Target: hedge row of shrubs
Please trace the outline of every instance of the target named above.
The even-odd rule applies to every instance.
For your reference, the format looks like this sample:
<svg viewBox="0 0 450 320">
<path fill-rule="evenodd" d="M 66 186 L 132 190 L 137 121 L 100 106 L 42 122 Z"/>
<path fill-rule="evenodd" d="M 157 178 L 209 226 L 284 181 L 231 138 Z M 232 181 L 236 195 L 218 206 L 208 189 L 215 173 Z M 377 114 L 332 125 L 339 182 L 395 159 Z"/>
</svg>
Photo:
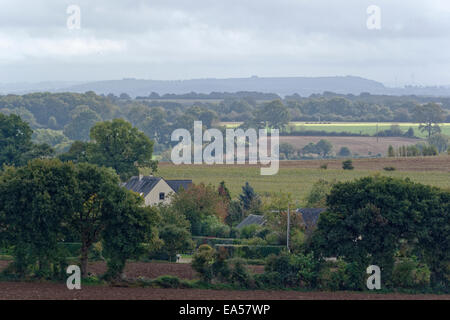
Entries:
<svg viewBox="0 0 450 320">
<path fill-rule="evenodd" d="M 357 263 L 348 263 L 341 260 L 337 261 L 323 261 L 317 259 L 313 253 L 305 254 L 291 254 L 285 251 L 281 251 L 278 255 L 272 254 L 265 261 L 265 271 L 261 274 L 251 274 L 247 270 L 243 259 L 230 259 L 225 246 L 218 246 L 216 250 L 207 245 L 202 245 L 194 256 L 192 266 L 198 273 L 204 283 L 231 285 L 238 288 L 255 289 L 284 289 L 289 288 L 293 289 L 340 290 L 367 290 L 366 285 L 367 276 L 366 267 Z M 430 271 L 428 267 L 420 263 L 414 257 L 399 259 L 395 265 L 391 281 L 381 282 L 384 289 L 407 289 L 417 291 L 430 291 Z M 438 288 L 438 292 L 448 292 L 448 288 Z"/>
<path fill-rule="evenodd" d="M 232 258 L 255 259 L 263 259 L 273 254 L 277 255 L 286 248 L 284 246 L 266 245 L 243 245 L 239 244 L 235 245 L 217 244 L 213 247 L 217 250 L 222 250 L 226 251 L 229 257 Z"/>
</svg>

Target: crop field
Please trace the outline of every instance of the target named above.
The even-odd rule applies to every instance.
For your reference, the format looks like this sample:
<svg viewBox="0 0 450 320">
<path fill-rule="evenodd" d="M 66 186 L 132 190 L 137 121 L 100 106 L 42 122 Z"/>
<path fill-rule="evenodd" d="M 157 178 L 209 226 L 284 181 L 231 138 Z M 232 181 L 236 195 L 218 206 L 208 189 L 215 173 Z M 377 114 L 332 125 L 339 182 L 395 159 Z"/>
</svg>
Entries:
<svg viewBox="0 0 450 320">
<path fill-rule="evenodd" d="M 441 156 L 439 157 L 395 158 L 363 159 L 353 159 L 354 170 L 341 170 L 342 160 L 313 160 L 291 161 L 281 161 L 278 174 L 271 176 L 261 176 L 259 166 L 243 165 L 175 165 L 168 163 L 160 163 L 157 174 L 168 179 L 192 179 L 194 183 L 209 183 L 217 186 L 221 181 L 225 181 L 233 196 L 237 196 L 241 191 L 241 187 L 248 181 L 256 191 L 264 197 L 281 191 L 291 193 L 293 198 L 298 201 L 300 205 L 311 189 L 313 184 L 320 179 L 342 181 L 347 181 L 366 176 L 377 174 L 400 178 L 409 178 L 414 181 L 443 188 L 450 188 L 450 156 Z M 396 171 L 383 171 L 384 167 L 394 167 Z M 327 164 L 328 170 L 320 169 L 321 164 Z"/>
<path fill-rule="evenodd" d="M 424 140 L 421 139 L 408 138 L 400 137 L 379 137 L 378 139 L 375 137 L 369 137 L 359 136 L 351 137 L 329 136 L 325 137 L 321 136 L 280 136 L 279 139 L 280 143 L 288 143 L 298 150 L 310 143 L 316 143 L 322 139 L 329 141 L 333 147 L 333 152 L 337 154 L 341 147 L 348 147 L 353 156 L 361 156 L 378 155 L 387 156 L 387 152 L 390 145 L 391 145 L 395 148 L 402 146 L 414 145 Z"/>
<path fill-rule="evenodd" d="M 374 135 L 377 131 L 377 122 L 329 122 L 323 123 L 301 122 L 290 122 L 289 126 L 295 128 L 296 131 L 315 131 L 338 132 L 346 132 L 360 134 Z M 414 134 L 418 137 L 424 138 L 428 135 L 419 131 L 419 123 L 400 123 L 380 122 L 378 125 L 378 131 L 386 130 L 390 129 L 391 125 L 399 125 L 401 129 L 405 132 L 411 127 L 414 129 Z M 450 123 L 443 123 L 439 125 L 443 134 L 450 135 Z M 224 122 L 221 124 L 230 128 L 234 128 L 240 125 L 240 122 Z"/>
</svg>

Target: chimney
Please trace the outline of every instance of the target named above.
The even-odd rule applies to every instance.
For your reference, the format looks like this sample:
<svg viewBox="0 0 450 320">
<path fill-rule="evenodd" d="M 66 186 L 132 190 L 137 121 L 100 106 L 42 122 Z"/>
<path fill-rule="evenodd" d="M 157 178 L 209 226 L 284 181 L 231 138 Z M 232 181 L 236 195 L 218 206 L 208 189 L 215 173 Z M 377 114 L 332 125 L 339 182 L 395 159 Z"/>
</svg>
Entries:
<svg viewBox="0 0 450 320">
<path fill-rule="evenodd" d="M 141 181 L 143 177 L 143 174 L 139 174 L 139 181 Z"/>
</svg>

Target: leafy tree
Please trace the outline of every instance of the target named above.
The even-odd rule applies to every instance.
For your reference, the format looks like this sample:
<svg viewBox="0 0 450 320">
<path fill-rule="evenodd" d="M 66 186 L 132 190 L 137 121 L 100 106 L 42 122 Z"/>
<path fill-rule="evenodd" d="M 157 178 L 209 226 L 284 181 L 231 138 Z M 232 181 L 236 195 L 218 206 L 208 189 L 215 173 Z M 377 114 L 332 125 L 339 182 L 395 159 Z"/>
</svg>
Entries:
<svg viewBox="0 0 450 320">
<path fill-rule="evenodd" d="M 37 263 L 36 275 L 48 277 L 55 273 L 64 272 L 64 259 L 60 255 L 60 249 L 57 244 L 64 239 L 64 235 L 62 225 L 67 223 L 74 206 L 76 191 L 75 165 L 68 163 L 63 163 L 58 160 L 42 160 L 36 159 L 19 168 L 7 167 L 4 173 L 0 175 L 0 225 L 1 233 L 0 238 L 8 244 L 14 246 L 14 270 L 23 276 L 32 271 Z"/>
<path fill-rule="evenodd" d="M 419 128 L 422 132 L 426 131 L 428 134 L 429 139 L 433 133 L 439 133 L 440 129 L 438 124 L 444 120 L 444 112 L 438 104 L 434 103 L 429 103 L 424 105 L 418 105 L 414 110 L 414 118 L 421 124 Z"/>
<path fill-rule="evenodd" d="M 323 156 L 321 157 L 327 157 L 325 156 L 329 155 L 332 150 L 332 145 L 329 141 L 322 139 L 316 144 L 316 147 L 321 155 Z"/>
<path fill-rule="evenodd" d="M 318 181 L 314 183 L 311 190 L 306 198 L 306 202 L 305 206 L 309 208 L 326 208 L 326 199 L 330 192 L 332 187 L 336 182 L 335 180 L 331 182 L 323 179 L 319 179 Z"/>
<path fill-rule="evenodd" d="M 4 164 L 17 165 L 21 165 L 25 163 L 22 155 L 32 150 L 32 144 L 31 139 L 32 135 L 32 131 L 26 122 L 22 121 L 20 117 L 14 114 L 7 116 L 0 114 L 0 167 Z"/>
<path fill-rule="evenodd" d="M 438 153 L 445 152 L 447 149 L 449 145 L 449 140 L 450 140 L 448 136 L 438 133 L 436 133 L 427 139 L 428 143 L 432 146 L 433 146 L 437 149 Z"/>
<path fill-rule="evenodd" d="M 71 112 L 72 116 L 72 121 L 64 127 L 64 134 L 72 140 L 78 140 L 85 141 L 89 140 L 89 134 L 90 130 L 93 125 L 101 120 L 100 116 L 96 112 L 92 110 L 87 106 L 82 105 L 76 108 Z"/>
<path fill-rule="evenodd" d="M 214 215 L 218 217 L 222 220 L 224 220 L 226 213 L 226 205 L 213 186 L 201 183 L 192 185 L 187 189 L 173 195 L 172 203 L 174 210 L 186 217 L 190 224 L 191 231 L 193 235 L 199 235 L 201 232 L 201 223 L 206 217 Z"/>
<path fill-rule="evenodd" d="M 91 143 L 79 141 L 74 141 L 67 152 L 59 155 L 59 159 L 63 161 L 71 161 L 75 163 L 88 162 L 89 158 L 88 149 L 91 144 Z"/>
<path fill-rule="evenodd" d="M 287 143 L 281 143 L 279 146 L 279 152 L 280 154 L 284 154 L 286 157 L 286 159 L 291 159 L 295 154 L 295 149 L 291 144 Z"/>
<path fill-rule="evenodd" d="M 150 167 L 155 171 L 157 164 L 152 160 L 153 146 L 153 142 L 140 131 L 136 128 L 132 127 L 130 123 L 121 119 L 114 119 L 113 121 L 101 122 L 95 124 L 91 131 L 91 140 L 95 141 L 88 149 L 88 157 L 90 162 L 100 165 L 113 168 L 119 175 L 122 181 L 129 179 L 130 177 L 139 173 L 138 167 Z"/>
<path fill-rule="evenodd" d="M 264 104 L 257 110 L 255 115 L 255 119 L 257 123 L 262 123 L 263 127 L 268 126 L 271 128 L 283 129 L 290 121 L 290 117 L 289 112 L 286 106 L 279 100 L 275 100 L 268 103 Z"/>
<path fill-rule="evenodd" d="M 389 145 L 388 150 L 388 157 L 395 157 L 395 153 L 394 149 L 392 145 Z"/>
<path fill-rule="evenodd" d="M 380 265 L 385 282 L 389 283 L 394 264 L 394 255 L 405 241 L 423 253 L 425 261 L 430 267 L 435 279 L 444 279 L 446 264 L 449 260 L 449 246 L 450 242 L 448 230 L 449 220 L 448 209 L 450 196 L 448 192 L 443 192 L 436 188 L 414 183 L 409 180 L 394 179 L 387 177 L 378 176 L 362 178 L 351 182 L 341 182 L 334 185 L 327 200 L 328 211 L 320 215 L 318 226 L 314 234 L 311 248 L 316 253 L 324 257 L 335 256 L 358 266 L 360 275 L 364 273 L 364 268 L 371 264 Z"/>
<path fill-rule="evenodd" d="M 341 148 L 338 153 L 338 156 L 343 157 L 347 157 L 351 156 L 351 152 L 349 148 L 344 146 L 342 147 Z"/>
<path fill-rule="evenodd" d="M 158 211 L 155 208 L 143 206 L 143 198 L 123 188 L 115 188 L 113 191 L 112 201 L 106 201 L 101 205 L 106 207 L 102 217 L 104 220 L 104 228 L 102 232 L 103 253 L 107 261 L 107 265 L 108 269 L 105 278 L 110 279 L 118 279 L 122 274 L 127 260 L 132 258 L 137 259 L 149 250 L 143 243 L 152 243 L 157 236 L 156 226 L 159 221 Z"/>
</svg>

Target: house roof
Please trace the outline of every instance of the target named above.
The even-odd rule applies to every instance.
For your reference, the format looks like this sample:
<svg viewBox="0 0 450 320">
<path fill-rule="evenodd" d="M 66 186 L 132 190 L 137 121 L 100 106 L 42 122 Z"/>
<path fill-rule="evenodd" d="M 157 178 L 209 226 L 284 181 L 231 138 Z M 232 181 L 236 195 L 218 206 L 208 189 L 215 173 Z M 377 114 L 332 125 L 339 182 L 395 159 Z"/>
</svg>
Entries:
<svg viewBox="0 0 450 320">
<path fill-rule="evenodd" d="M 161 177 L 147 176 L 143 176 L 141 177 L 137 176 L 133 176 L 130 180 L 126 182 L 123 186 L 128 189 L 143 195 L 144 197 L 147 196 L 160 180 L 164 180 L 175 192 L 179 192 L 180 188 L 186 189 L 192 184 L 192 180 L 165 180 Z"/>
<path fill-rule="evenodd" d="M 248 216 L 235 227 L 238 229 L 240 229 L 246 226 L 254 224 L 258 225 L 262 225 L 265 223 L 265 219 L 264 216 L 260 215 L 255 215 L 251 214 Z"/>
<path fill-rule="evenodd" d="M 144 176 L 140 178 L 139 176 L 134 176 L 130 178 L 130 180 L 126 182 L 124 186 L 128 189 L 138 193 L 140 194 L 142 193 L 144 197 L 148 195 L 151 191 L 162 178 L 158 177 L 148 176 Z"/>
<path fill-rule="evenodd" d="M 319 218 L 320 214 L 326 210 L 325 208 L 300 208 L 296 210 L 297 213 L 301 213 L 302 217 L 307 229 L 316 226 Z"/>
<path fill-rule="evenodd" d="M 192 184 L 192 180 L 165 180 L 170 187 L 176 192 L 179 192 L 181 187 L 183 190 L 187 190 L 190 185 Z"/>
</svg>

